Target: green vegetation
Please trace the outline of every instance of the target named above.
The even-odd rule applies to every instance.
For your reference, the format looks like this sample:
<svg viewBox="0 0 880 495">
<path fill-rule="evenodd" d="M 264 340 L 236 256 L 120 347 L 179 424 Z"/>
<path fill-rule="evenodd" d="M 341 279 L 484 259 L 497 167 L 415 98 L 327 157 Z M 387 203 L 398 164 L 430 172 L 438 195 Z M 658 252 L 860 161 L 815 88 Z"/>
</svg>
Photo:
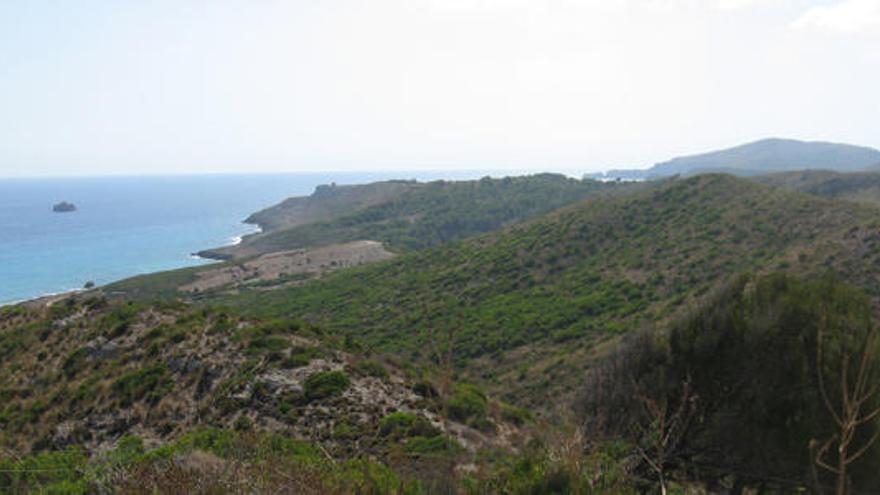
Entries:
<svg viewBox="0 0 880 495">
<path fill-rule="evenodd" d="M 350 366 L 351 371 L 365 376 L 369 376 L 385 380 L 389 379 L 389 374 L 384 365 L 374 360 L 366 359 L 357 362 Z"/>
<path fill-rule="evenodd" d="M 325 356 L 325 352 L 320 347 L 306 347 L 298 346 L 290 349 L 289 356 L 282 361 L 281 366 L 284 368 L 290 369 L 302 367 L 308 365 L 312 360 Z"/>
<path fill-rule="evenodd" d="M 177 288 L 194 281 L 197 272 L 204 269 L 204 267 L 191 267 L 141 275 L 112 283 L 105 287 L 105 291 L 110 295 L 123 294 L 128 298 L 139 299 L 173 298 L 178 295 Z"/>
<path fill-rule="evenodd" d="M 127 373 L 121 376 L 113 382 L 112 388 L 123 405 L 127 406 L 138 400 L 145 400 L 151 403 L 155 402 L 171 389 L 172 384 L 167 367 L 162 364 L 157 364 Z"/>
<path fill-rule="evenodd" d="M 44 493 L 77 495 L 90 493 L 92 486 L 89 479 L 94 475 L 90 472 L 89 459 L 86 453 L 79 449 L 71 448 L 67 450 L 44 452 L 18 459 L 11 458 L 0 455 L 0 492 L 9 493 L 23 493 L 29 491 L 36 492 L 39 488 Z"/>
<path fill-rule="evenodd" d="M 321 399 L 342 394 L 350 386 L 350 379 L 346 373 L 339 371 L 327 371 L 325 372 L 319 372 L 311 375 L 304 381 L 304 392 L 307 399 L 312 400 Z"/>
<path fill-rule="evenodd" d="M 315 447 L 277 435 L 243 433 L 214 429 L 192 431 L 177 441 L 147 451 L 137 437 L 123 437 L 115 450 L 91 459 L 78 449 L 44 453 L 17 459 L 0 457 L 0 491 L 17 493 L 33 491 L 44 493 L 82 494 L 100 492 L 139 493 L 227 493 L 231 485 L 251 493 L 352 493 L 423 493 L 417 480 L 405 480 L 382 464 L 365 460 L 355 460 L 338 463 L 329 461 Z"/>
<path fill-rule="evenodd" d="M 312 195 L 305 197 L 297 197 L 289 198 L 278 204 L 253 214 L 245 220 L 249 223 L 258 224 L 266 231 L 274 231 L 302 225 L 327 221 L 354 213 L 374 205 L 390 201 L 404 193 L 421 186 L 418 182 L 406 180 L 391 180 L 359 185 L 341 185 L 331 184 L 318 186 Z"/>
<path fill-rule="evenodd" d="M 206 256 L 243 261 L 261 254 L 298 248 L 312 247 L 358 240 L 376 240 L 397 251 L 407 251 L 440 244 L 501 228 L 591 197 L 621 194 L 646 187 L 642 184 L 623 184 L 576 180 L 553 174 L 541 174 L 532 176 L 469 181 L 417 183 L 405 181 L 382 182 L 363 186 L 327 187 L 309 198 L 293 198 L 253 216 L 249 220 L 267 224 L 267 233 L 247 239 L 241 245 L 205 251 Z M 109 292 L 139 299 L 168 298 L 178 297 L 177 288 L 193 281 L 196 272 L 207 268 L 197 267 L 141 276 L 111 284 L 106 288 Z M 303 277 L 297 276 L 256 284 L 251 289 L 283 283 Z M 196 298 L 212 297 L 212 294 L 197 294 Z"/>
<path fill-rule="evenodd" d="M 488 451 L 480 455 L 480 464 L 486 464 L 486 470 L 464 475 L 438 471 L 433 478 L 421 479 L 412 473 L 403 473 L 386 464 L 366 459 L 330 460 L 315 446 L 278 435 L 208 428 L 195 430 L 172 442 L 147 450 L 139 437 L 127 436 L 119 440 L 115 449 L 91 458 L 76 448 L 15 458 L 0 457 L 0 491 L 15 493 L 27 492 L 77 494 L 101 492 L 136 493 L 228 493 L 230 485 L 250 493 L 305 493 L 338 494 L 391 493 L 412 495 L 451 492 L 468 494 L 501 493 L 521 494 L 538 493 L 635 493 L 634 488 L 622 475 L 623 460 L 616 457 L 613 450 L 591 455 L 571 464 L 561 455 L 567 452 L 535 445 L 518 455 Z M 444 459 L 452 452 L 460 452 L 461 447 L 442 437 L 413 437 L 407 440 L 404 451 L 410 459 L 425 459 L 425 465 Z"/>
<path fill-rule="evenodd" d="M 461 448 L 454 442 L 443 436 L 434 436 L 428 437 L 418 436 L 414 436 L 406 440 L 404 447 L 405 452 L 421 456 L 433 456 L 447 454 Z"/>
<path fill-rule="evenodd" d="M 533 421 L 534 418 L 531 412 L 527 409 L 506 404 L 501 404 L 501 408 L 500 415 L 502 420 L 517 426 L 523 426 Z"/>
<path fill-rule="evenodd" d="M 223 301 L 259 318 L 294 315 L 322 324 L 329 333 L 359 338 L 374 349 L 428 359 L 429 333 L 454 334 L 454 358 L 464 371 L 477 360 L 468 379 L 483 379 L 480 366 L 488 364 L 497 373 L 517 373 L 522 361 L 503 362 L 507 353 L 525 346 L 538 347 L 531 361 L 547 374 L 527 373 L 511 388 L 511 379 L 496 384 L 506 392 L 502 399 L 522 405 L 539 401 L 575 384 L 579 363 L 557 357 L 562 353 L 589 352 L 596 342 L 613 338 L 639 327 L 646 321 L 662 321 L 703 296 L 732 273 L 787 267 L 795 273 L 819 273 L 831 269 L 872 294 L 880 294 L 880 278 L 872 275 L 880 263 L 880 223 L 874 209 L 776 190 L 727 176 L 712 175 L 677 181 L 631 196 L 589 201 L 498 232 L 404 255 L 389 261 L 333 273 L 305 286 L 261 293 L 243 293 Z M 447 337 L 437 339 L 442 346 Z"/>
<path fill-rule="evenodd" d="M 605 493 L 742 491 L 819 492 L 831 486 L 853 493 L 879 491 L 880 443 L 871 443 L 880 430 L 880 391 L 880 334 L 874 314 L 880 297 L 880 221 L 875 207 L 779 190 L 727 176 L 711 175 L 632 186 L 573 181 L 556 176 L 430 184 L 400 183 L 393 193 L 341 198 L 357 191 L 323 187 L 317 195 L 339 208 L 323 222 L 297 226 L 295 242 L 309 243 L 370 234 L 404 252 L 392 260 L 326 274 L 294 288 L 257 287 L 199 295 L 197 300 L 136 300 L 83 294 L 43 307 L 0 308 L 0 492 L 224 492 L 231 486 L 248 493 Z M 163 284 L 180 275 L 162 274 L 140 286 L 138 295 L 171 295 Z M 589 196 L 594 198 L 513 226 L 553 205 Z M 639 189 L 630 196 L 617 195 L 628 187 Z"/>
<path fill-rule="evenodd" d="M 397 250 L 412 250 L 440 244 L 497 229 L 584 199 L 621 190 L 631 190 L 637 186 L 568 179 L 561 175 L 542 174 L 532 176 L 455 182 L 439 181 L 413 186 L 392 200 L 328 221 L 307 224 L 261 236 L 246 244 L 249 252 L 256 251 L 261 253 L 367 239 L 380 241 Z"/>
<path fill-rule="evenodd" d="M 845 394 L 858 398 L 866 421 L 853 431 L 851 453 L 866 446 L 867 450 L 849 468 L 853 485 L 869 492 L 880 490 L 880 445 L 869 440 L 880 432 L 880 421 L 869 414 L 880 409 L 880 399 L 856 385 L 858 373 L 865 372 L 865 384 L 880 381 L 880 346 L 869 300 L 860 292 L 827 278 L 808 283 L 780 273 L 758 279 L 745 275 L 724 288 L 690 314 L 674 323 L 667 333 L 646 330 L 627 338 L 623 347 L 590 370 L 579 403 L 579 413 L 592 438 L 626 439 L 641 462 L 632 469 L 634 477 L 660 484 L 666 480 L 697 481 L 711 485 L 725 478 L 739 488 L 761 484 L 765 489 L 792 490 L 804 486 L 821 493 L 823 486 L 835 486 L 835 477 L 815 463 L 823 444 L 838 436 L 838 428 L 822 397 L 822 383 L 833 405 Z M 824 461 L 836 466 L 836 452 L 824 454 Z M 868 362 L 855 358 L 867 352 Z M 850 386 L 840 373 L 847 373 Z"/>
<path fill-rule="evenodd" d="M 485 420 L 487 409 L 487 401 L 484 394 L 472 385 L 462 384 L 456 384 L 450 397 L 448 398 L 446 406 L 449 417 L 454 420 L 480 426 Z"/>
<path fill-rule="evenodd" d="M 384 437 L 402 438 L 409 437 L 414 437 L 431 438 L 441 435 L 441 431 L 433 426 L 429 421 L 424 418 L 412 413 L 399 412 L 395 412 L 388 415 L 381 420 L 379 424 L 379 434 Z"/>
<path fill-rule="evenodd" d="M 825 197 L 874 205 L 880 205 L 880 173 L 874 172 L 852 173 L 840 173 L 828 171 L 798 171 L 760 176 L 753 179 L 771 186 L 793 191 L 808 193 Z"/>
</svg>

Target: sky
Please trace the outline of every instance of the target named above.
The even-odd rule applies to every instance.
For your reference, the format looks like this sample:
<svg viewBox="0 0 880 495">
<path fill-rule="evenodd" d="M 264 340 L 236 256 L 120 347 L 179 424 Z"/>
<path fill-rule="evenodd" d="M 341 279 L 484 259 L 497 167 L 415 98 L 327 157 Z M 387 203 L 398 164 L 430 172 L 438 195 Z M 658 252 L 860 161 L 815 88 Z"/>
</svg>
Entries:
<svg viewBox="0 0 880 495">
<path fill-rule="evenodd" d="M 0 4 L 0 177 L 73 175 L 479 169 L 587 172 L 616 168 L 641 168 L 675 156 L 731 146 L 769 136 L 854 143 L 880 148 L 880 0 L 207 0 L 97 1 L 3 0 Z"/>
</svg>

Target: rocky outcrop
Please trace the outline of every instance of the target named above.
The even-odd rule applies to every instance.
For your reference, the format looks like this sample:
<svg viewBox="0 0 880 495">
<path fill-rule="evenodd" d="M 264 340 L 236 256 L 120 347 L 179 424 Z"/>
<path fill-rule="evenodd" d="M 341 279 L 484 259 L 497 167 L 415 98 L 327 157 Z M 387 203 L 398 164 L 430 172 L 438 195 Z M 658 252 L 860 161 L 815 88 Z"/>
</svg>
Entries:
<svg viewBox="0 0 880 495">
<path fill-rule="evenodd" d="M 0 336 L 18 336 L 20 327 L 39 329 L 17 337 L 18 349 L 3 356 L 6 366 L 0 368 L 0 398 L 5 402 L 0 415 L 0 446 L 25 451 L 80 445 L 96 452 L 112 446 L 122 435 L 135 434 L 151 445 L 172 440 L 198 427 L 245 428 L 284 434 L 304 441 L 317 441 L 335 457 L 384 451 L 389 440 L 379 432 L 384 418 L 397 412 L 430 424 L 429 432 L 447 435 L 468 450 L 507 443 L 507 430 L 496 419 L 490 434 L 441 417 L 443 408 L 438 397 L 421 395 L 415 381 L 422 379 L 386 360 L 343 352 L 335 339 L 325 340 L 315 327 L 293 320 L 253 321 L 233 317 L 227 312 L 169 304 L 162 307 L 141 307 L 124 303 L 109 303 L 93 298 L 80 303 L 71 299 L 56 308 L 0 313 Z"/>
<path fill-rule="evenodd" d="M 77 210 L 77 207 L 72 203 L 67 202 L 63 201 L 58 203 L 53 206 L 53 212 L 60 213 L 73 212 Z"/>
</svg>

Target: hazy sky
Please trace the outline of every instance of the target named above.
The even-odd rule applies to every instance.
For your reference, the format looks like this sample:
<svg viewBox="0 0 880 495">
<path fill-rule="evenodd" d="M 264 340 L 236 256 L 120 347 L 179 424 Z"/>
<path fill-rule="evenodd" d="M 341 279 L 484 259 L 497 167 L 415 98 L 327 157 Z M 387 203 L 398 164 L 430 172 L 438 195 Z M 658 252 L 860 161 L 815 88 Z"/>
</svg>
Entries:
<svg viewBox="0 0 880 495">
<path fill-rule="evenodd" d="M 69 1 L 3 0 L 0 4 L 0 176 L 193 172 L 505 168 L 578 171 L 646 165 L 671 157 L 770 136 L 839 141 L 880 147 L 880 0 L 411 0 Z"/>
</svg>

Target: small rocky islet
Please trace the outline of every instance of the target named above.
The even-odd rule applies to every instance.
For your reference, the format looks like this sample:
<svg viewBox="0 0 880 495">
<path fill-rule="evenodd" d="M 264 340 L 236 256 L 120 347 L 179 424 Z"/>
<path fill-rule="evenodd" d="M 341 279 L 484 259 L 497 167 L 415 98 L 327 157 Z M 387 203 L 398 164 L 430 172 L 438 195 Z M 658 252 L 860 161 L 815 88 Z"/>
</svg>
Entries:
<svg viewBox="0 0 880 495">
<path fill-rule="evenodd" d="M 58 213 L 62 213 L 73 212 L 77 210 L 77 207 L 72 203 L 65 201 L 56 204 L 52 207 L 52 211 Z"/>
</svg>

